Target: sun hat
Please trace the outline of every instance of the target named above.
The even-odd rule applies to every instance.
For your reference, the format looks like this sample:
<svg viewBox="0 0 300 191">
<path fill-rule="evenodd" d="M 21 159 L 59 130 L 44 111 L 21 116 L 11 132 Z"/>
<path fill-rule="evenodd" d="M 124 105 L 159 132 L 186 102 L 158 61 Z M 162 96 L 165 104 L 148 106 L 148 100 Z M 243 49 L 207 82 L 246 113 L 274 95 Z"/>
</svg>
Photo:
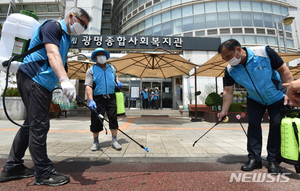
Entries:
<svg viewBox="0 0 300 191">
<path fill-rule="evenodd" d="M 91 56 L 91 60 L 95 62 L 97 62 L 94 57 L 96 53 L 100 52 L 104 52 L 106 55 L 106 57 L 107 61 L 110 57 L 110 53 L 106 50 L 102 48 L 96 48 L 92 54 Z"/>
</svg>

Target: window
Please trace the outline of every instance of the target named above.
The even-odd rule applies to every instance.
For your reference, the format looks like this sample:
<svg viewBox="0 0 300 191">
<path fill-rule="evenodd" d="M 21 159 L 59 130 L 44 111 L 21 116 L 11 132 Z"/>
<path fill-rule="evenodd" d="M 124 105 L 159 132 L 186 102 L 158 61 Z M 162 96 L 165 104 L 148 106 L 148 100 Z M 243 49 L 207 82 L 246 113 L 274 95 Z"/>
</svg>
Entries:
<svg viewBox="0 0 300 191">
<path fill-rule="evenodd" d="M 253 13 L 254 17 L 254 26 L 257 27 L 264 27 L 264 23 L 263 20 L 264 22 L 263 18 L 263 14 L 261 13 Z"/>
<path fill-rule="evenodd" d="M 252 10 L 255 11 L 259 12 L 262 11 L 262 6 L 261 2 L 252 2 Z"/>
<path fill-rule="evenodd" d="M 145 2 L 145 0 L 139 0 L 139 5 L 143 5 Z"/>
<path fill-rule="evenodd" d="M 273 18 L 272 14 L 269 14 L 265 13 L 264 15 L 265 27 L 270 28 L 274 28 L 275 26 L 273 19 Z"/>
<path fill-rule="evenodd" d="M 279 5 L 272 4 L 273 13 L 277 14 L 281 14 L 281 9 Z"/>
<path fill-rule="evenodd" d="M 167 0 L 161 3 L 162 7 L 163 8 L 170 7 L 170 0 Z"/>
<path fill-rule="evenodd" d="M 153 17 L 153 25 L 155 25 L 161 23 L 161 15 L 160 14 Z"/>
<path fill-rule="evenodd" d="M 178 20 L 173 20 L 172 25 L 173 29 L 173 33 L 175 34 L 183 32 L 182 31 L 181 19 L 176 19 Z"/>
<path fill-rule="evenodd" d="M 16 5 L 16 9 L 13 9 L 13 12 L 16 13 L 20 13 L 21 10 L 23 10 L 22 5 Z M 37 12 L 47 12 L 47 9 L 45 8 L 45 11 L 38 11 L 37 9 Z M 44 5 L 45 6 L 46 8 L 46 5 Z M 1 6 L 3 6 L 2 4 Z M 1 7 L 1 9 L 2 9 L 2 8 Z M 0 10 L 0 12 L 1 12 L 1 11 Z"/>
<path fill-rule="evenodd" d="M 229 10 L 228 7 L 228 2 L 224 1 L 220 1 L 222 2 L 217 2 L 217 10 L 220 11 L 228 11 Z"/>
<path fill-rule="evenodd" d="M 181 17 L 181 8 L 176 9 L 172 10 L 172 19 L 182 18 Z"/>
<path fill-rule="evenodd" d="M 267 38 L 264 36 L 256 36 L 257 42 L 257 44 L 265 44 L 263 45 L 269 44 L 267 42 Z"/>
<path fill-rule="evenodd" d="M 160 3 L 153 6 L 153 12 L 155 12 L 161 10 L 161 4 Z"/>
<path fill-rule="evenodd" d="M 186 17 L 182 19 L 183 26 L 182 27 L 182 31 L 185 32 L 185 31 L 189 31 L 193 30 L 193 18 L 192 16 L 190 17 Z"/>
<path fill-rule="evenodd" d="M 181 2 L 181 0 L 171 0 L 171 5 L 174 5 L 182 3 Z"/>
<path fill-rule="evenodd" d="M 153 25 L 152 22 L 152 18 L 148 18 L 150 19 L 145 20 L 145 28 L 149 27 Z"/>
<path fill-rule="evenodd" d="M 219 27 L 228 27 L 230 26 L 229 17 L 229 13 L 227 12 L 220 12 L 222 13 L 218 13 L 218 21 Z"/>
<path fill-rule="evenodd" d="M 215 13 L 209 13 L 211 14 L 206 14 L 206 28 L 213 28 L 218 27 L 217 20 L 217 14 Z"/>
<path fill-rule="evenodd" d="M 133 0 L 133 9 L 136 9 L 138 6 L 138 0 Z"/>
<path fill-rule="evenodd" d="M 35 4 L 36 10 L 36 12 L 47 12 L 47 8 L 45 4 L 37 4 L 36 6 Z"/>
<path fill-rule="evenodd" d="M 34 5 L 33 4 L 29 4 L 27 5 L 22 5 L 24 6 L 24 10 L 34 10 Z M 49 12 L 58 12 L 58 9 L 57 5 L 56 4 L 57 10 L 57 11 L 50 11 L 50 7 L 49 6 L 52 6 L 50 5 L 49 5 L 48 4 Z"/>
<path fill-rule="evenodd" d="M 287 46 L 290 47 L 294 47 L 294 41 L 289 39 L 287 39 L 286 42 L 287 42 Z"/>
<path fill-rule="evenodd" d="M 211 2 L 209 3 L 205 3 L 205 12 L 208 13 L 212 12 L 216 12 L 216 2 Z"/>
<path fill-rule="evenodd" d="M 195 36 L 205 36 L 205 31 L 204 30 L 202 31 L 197 31 L 195 32 Z"/>
<path fill-rule="evenodd" d="M 237 40 L 240 44 L 244 44 L 245 43 L 244 38 L 244 36 L 234 35 L 233 34 L 232 38 Z"/>
<path fill-rule="evenodd" d="M 170 11 L 169 11 L 162 13 L 162 22 L 164 22 L 170 20 L 171 20 L 171 16 Z"/>
<path fill-rule="evenodd" d="M 245 43 L 248 44 L 256 44 L 256 41 L 255 36 L 246 35 L 245 38 Z"/>
<path fill-rule="evenodd" d="M 53 4 L 55 5 L 50 4 L 46 5 L 48 6 L 48 12 L 59 12 L 58 5 Z"/>
<path fill-rule="evenodd" d="M 129 3 L 127 6 L 127 11 L 129 14 L 132 10 L 132 3 Z"/>
<path fill-rule="evenodd" d="M 161 36 L 161 25 L 160 24 L 155 26 L 153 28 L 153 36 Z"/>
<path fill-rule="evenodd" d="M 253 26 L 253 20 L 252 13 L 250 12 L 242 12 L 242 18 L 243 26 Z"/>
<path fill-rule="evenodd" d="M 238 1 L 229 1 L 229 10 L 232 11 L 239 11 L 240 9 L 240 2 Z"/>
<path fill-rule="evenodd" d="M 200 14 L 204 13 L 204 4 L 195 4 L 197 5 L 193 5 L 194 13 L 195 14 Z"/>
<path fill-rule="evenodd" d="M 171 27 L 171 21 L 167 22 L 162 24 L 162 36 L 166 36 L 172 34 Z"/>
<path fill-rule="evenodd" d="M 145 27 L 145 22 L 141 22 L 138 26 L 138 31 L 143 30 Z"/>
<path fill-rule="evenodd" d="M 263 11 L 265 12 L 272 13 L 272 7 L 270 3 L 262 3 L 263 7 Z"/>
<path fill-rule="evenodd" d="M 151 27 L 147 29 L 145 29 L 145 35 L 148 36 L 152 36 L 152 27 Z"/>
<path fill-rule="evenodd" d="M 267 37 L 268 44 L 271 45 L 278 45 L 277 40 L 275 37 Z"/>
<path fill-rule="evenodd" d="M 221 40 L 221 42 L 224 42 L 232 38 L 231 36 L 220 36 Z M 236 38 L 236 40 L 237 40 L 237 39 Z"/>
<path fill-rule="evenodd" d="M 147 15 L 151 13 L 152 13 L 152 7 L 148 8 L 145 10 L 145 15 Z"/>
<path fill-rule="evenodd" d="M 241 13 L 239 12 L 231 12 L 230 14 L 230 18 L 231 26 L 242 26 L 241 21 L 240 17 L 241 19 Z"/>
<path fill-rule="evenodd" d="M 183 7 L 182 10 L 182 16 L 184 17 L 185 16 L 189 16 L 193 14 L 193 7 L 191 6 L 185 6 L 187 7 Z"/>
<path fill-rule="evenodd" d="M 282 15 L 286 16 L 286 15 L 290 14 L 288 12 L 288 8 L 286 7 L 281 6 L 281 11 Z"/>
<path fill-rule="evenodd" d="M 241 10 L 246 11 L 251 11 L 252 10 L 251 7 L 251 2 L 249 1 L 241 1 Z"/>
<path fill-rule="evenodd" d="M 194 28 L 195 30 L 200 29 L 204 29 L 205 27 L 205 15 L 195 15 L 194 18 Z"/>
</svg>

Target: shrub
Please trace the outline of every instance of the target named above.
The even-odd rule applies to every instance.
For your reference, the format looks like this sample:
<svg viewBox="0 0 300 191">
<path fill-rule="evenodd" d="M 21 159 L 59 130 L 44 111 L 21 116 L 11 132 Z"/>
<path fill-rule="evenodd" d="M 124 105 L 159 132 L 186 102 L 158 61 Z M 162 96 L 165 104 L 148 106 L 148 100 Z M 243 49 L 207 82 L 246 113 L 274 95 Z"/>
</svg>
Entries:
<svg viewBox="0 0 300 191">
<path fill-rule="evenodd" d="M 20 97 L 21 96 L 17 88 L 7 88 L 5 96 L 10 97 Z M 3 97 L 3 95 L 4 91 L 1 96 Z"/>
<path fill-rule="evenodd" d="M 207 96 L 205 100 L 205 104 L 208 106 L 217 106 L 222 105 L 223 101 L 222 97 L 220 95 L 215 92 L 211 93 Z"/>
<path fill-rule="evenodd" d="M 245 109 L 240 105 L 245 104 L 247 103 L 231 103 L 230 107 L 229 108 L 228 112 L 244 112 Z"/>
</svg>

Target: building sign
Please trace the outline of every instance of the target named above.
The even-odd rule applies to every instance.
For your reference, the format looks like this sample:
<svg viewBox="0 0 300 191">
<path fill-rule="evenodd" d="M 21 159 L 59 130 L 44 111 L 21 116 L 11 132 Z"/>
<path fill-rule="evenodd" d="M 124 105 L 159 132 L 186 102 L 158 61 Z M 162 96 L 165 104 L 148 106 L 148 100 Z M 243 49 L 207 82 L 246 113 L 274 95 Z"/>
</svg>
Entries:
<svg viewBox="0 0 300 191">
<path fill-rule="evenodd" d="M 82 35 L 78 36 L 72 36 L 73 43 L 70 48 L 95 48 L 100 47 L 104 48 L 127 49 L 154 49 L 158 47 L 164 48 L 168 50 L 217 50 L 217 49 L 221 42 L 220 38 L 207 38 L 195 37 L 161 36 L 133 36 L 111 35 Z"/>
</svg>

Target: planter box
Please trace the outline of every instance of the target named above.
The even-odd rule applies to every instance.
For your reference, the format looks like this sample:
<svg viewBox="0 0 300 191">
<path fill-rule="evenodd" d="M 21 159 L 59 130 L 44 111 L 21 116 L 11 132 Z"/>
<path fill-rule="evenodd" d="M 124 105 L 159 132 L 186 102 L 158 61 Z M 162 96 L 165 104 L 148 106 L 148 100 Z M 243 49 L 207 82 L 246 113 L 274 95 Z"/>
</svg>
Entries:
<svg viewBox="0 0 300 191">
<path fill-rule="evenodd" d="M 204 121 L 215 123 L 218 121 L 217 114 L 220 112 L 204 112 Z M 243 113 L 241 112 L 229 112 L 228 115 L 229 118 L 228 123 L 238 123 L 238 120 L 236 119 L 236 115 Z M 248 123 L 248 117 L 247 112 L 242 112 L 246 114 L 247 115 L 239 120 L 243 123 Z M 265 112 L 265 113 L 263 117 L 263 122 L 269 122 L 268 116 L 268 112 Z"/>
<path fill-rule="evenodd" d="M 22 100 L 21 97 L 5 97 L 5 103 L 7 112 L 11 119 L 16 120 L 24 120 L 26 116 L 26 110 Z M 1 96 L 0 113 L 0 119 L 3 120 L 7 120 L 7 118 L 4 111 L 3 104 L 3 99 Z"/>
</svg>

